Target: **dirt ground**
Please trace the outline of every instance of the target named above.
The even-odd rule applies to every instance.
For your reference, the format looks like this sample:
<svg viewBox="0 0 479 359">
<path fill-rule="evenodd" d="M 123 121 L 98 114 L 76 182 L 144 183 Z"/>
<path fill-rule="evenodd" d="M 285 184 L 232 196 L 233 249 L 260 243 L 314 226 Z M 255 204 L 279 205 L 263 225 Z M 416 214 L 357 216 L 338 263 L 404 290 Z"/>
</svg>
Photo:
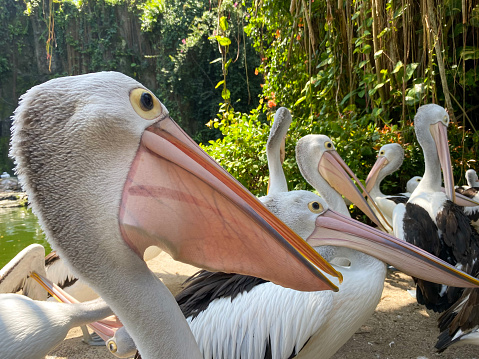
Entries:
<svg viewBox="0 0 479 359">
<path fill-rule="evenodd" d="M 410 277 L 398 272 L 390 272 L 387 277 L 382 298 L 374 314 L 339 351 L 335 354 L 334 359 L 360 359 L 364 358 L 385 359 L 431 359 L 435 358 L 454 359 L 470 359 L 479 358 L 479 347 L 471 346 L 466 346 L 451 348 L 440 354 L 436 353 L 434 346 L 438 332 L 436 322 L 438 315 L 431 311 L 427 311 L 410 296 L 406 289 L 413 289 L 413 283 Z M 71 359 L 101 359 L 116 358 L 104 347 L 90 347 L 82 342 L 80 328 L 71 330 L 66 340 L 46 358 Z M 173 261 L 167 254 L 163 253 L 149 263 L 150 267 L 163 281 L 175 295 L 181 288 L 181 284 L 187 277 L 196 272 L 196 268 L 185 264 Z"/>
</svg>

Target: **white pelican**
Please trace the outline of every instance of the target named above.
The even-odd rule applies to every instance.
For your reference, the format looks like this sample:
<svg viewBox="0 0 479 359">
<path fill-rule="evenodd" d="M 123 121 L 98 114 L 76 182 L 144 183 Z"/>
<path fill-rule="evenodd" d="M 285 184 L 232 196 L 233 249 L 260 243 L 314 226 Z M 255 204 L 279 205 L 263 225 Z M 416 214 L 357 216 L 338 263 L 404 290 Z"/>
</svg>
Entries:
<svg viewBox="0 0 479 359">
<path fill-rule="evenodd" d="M 47 278 L 61 289 L 81 302 L 90 301 L 99 298 L 97 294 L 81 280 L 79 280 L 57 255 L 53 252 L 46 256 L 44 247 L 39 244 L 31 244 L 22 250 L 8 263 L 0 270 L 0 293 L 14 293 L 21 290 L 24 295 L 36 300 L 47 300 L 47 291 L 40 287 L 36 280 L 30 277 L 31 273 L 35 272 Z M 96 334 L 91 335 L 85 326 L 82 326 L 83 337 L 83 341 L 91 345 L 103 345 L 105 344 L 102 338 Z M 48 300 L 55 300 L 52 296 Z"/>
<path fill-rule="evenodd" d="M 76 326 L 86 325 L 113 315 L 110 308 L 103 300 L 99 299 L 82 303 L 68 304 L 48 301 L 34 300 L 23 295 L 8 293 L 10 294 L 0 294 L 0 357 L 4 359 L 24 358 L 33 359 L 43 358 L 52 350 L 63 341 L 69 330 Z M 112 336 L 115 332 L 99 322 L 93 325 L 97 331 L 106 337 Z M 61 296 L 65 294 L 60 288 L 51 286 L 52 295 Z M 116 322 L 117 326 L 122 324 Z"/>
<path fill-rule="evenodd" d="M 478 197 L 479 189 L 479 182 L 477 179 L 477 175 L 474 169 L 468 169 L 465 176 L 468 184 L 467 186 L 461 186 L 456 188 L 456 193 L 459 193 L 467 197 L 476 201 L 479 201 L 479 195 Z"/>
<path fill-rule="evenodd" d="M 276 111 L 273 124 L 271 128 L 266 147 L 269 174 L 268 193 L 286 192 L 289 190 L 282 166 L 285 155 L 285 138 L 292 121 L 291 113 L 288 109 L 281 107 Z"/>
<path fill-rule="evenodd" d="M 402 194 L 394 195 L 386 195 L 381 191 L 380 186 L 384 178 L 398 170 L 402 164 L 404 159 L 404 151 L 401 145 L 396 143 L 383 145 L 379 151 L 377 159 L 366 180 L 366 190 L 371 194 L 371 199 L 375 202 L 388 223 L 392 223 L 392 216 L 395 206 L 399 203 L 406 203 L 409 197 Z M 390 228 L 390 233 L 392 233 L 392 228 Z"/>
<path fill-rule="evenodd" d="M 479 180 L 476 171 L 473 169 L 468 169 L 465 175 L 467 183 L 469 187 L 479 187 Z"/>
<path fill-rule="evenodd" d="M 473 264 L 479 253 L 479 234 L 470 226 L 470 221 L 464 213 L 464 209 L 454 204 L 455 198 L 454 185 L 447 139 L 447 127 L 449 123 L 449 117 L 444 108 L 434 104 L 421 106 L 418 110 L 414 122 L 417 139 L 423 150 L 425 163 L 425 172 L 418 186 L 411 196 L 406 205 L 398 205 L 394 211 L 394 233 L 398 237 L 416 245 L 456 266 L 467 273 L 471 272 Z M 442 312 L 454 303 L 461 295 L 463 289 L 452 287 L 443 286 L 418 279 L 416 294 L 418 302 L 435 311 Z M 441 167 L 444 174 L 445 190 L 441 191 Z"/>
<path fill-rule="evenodd" d="M 307 182 L 314 188 L 315 188 L 331 209 L 349 217 L 350 215 L 342 195 L 353 203 L 375 223 L 381 228 L 385 218 L 381 220 L 376 216 L 375 212 L 380 214 L 380 210 L 373 211 L 370 205 L 365 201 L 363 196 L 351 180 L 351 176 L 356 181 L 357 185 L 361 187 L 365 196 L 369 197 L 369 194 L 351 170 L 338 154 L 330 138 L 324 135 L 307 135 L 299 140 L 296 147 L 296 158 L 301 173 Z M 376 206 L 374 202 L 370 202 L 372 206 Z"/>
<path fill-rule="evenodd" d="M 412 194 L 419 184 L 422 178 L 421 176 L 414 176 L 407 182 L 406 187 L 406 192 L 404 193 L 402 193 L 408 197 Z"/>
<path fill-rule="evenodd" d="M 14 114 L 11 155 L 15 159 L 17 173 L 48 240 L 70 267 L 110 305 L 127 329 L 144 358 L 197 358 L 201 356 L 187 323 L 169 291 L 148 268 L 141 257 L 146 247 L 156 245 L 169 253 L 176 259 L 206 268 L 255 275 L 298 290 L 313 290 L 336 289 L 335 285 L 316 269 L 315 265 L 335 276 L 341 275 L 271 213 L 190 139 L 169 116 L 168 111 L 151 92 L 135 80 L 115 71 L 54 79 L 32 88 L 23 96 Z M 298 248 L 306 258 L 296 252 Z"/>
</svg>

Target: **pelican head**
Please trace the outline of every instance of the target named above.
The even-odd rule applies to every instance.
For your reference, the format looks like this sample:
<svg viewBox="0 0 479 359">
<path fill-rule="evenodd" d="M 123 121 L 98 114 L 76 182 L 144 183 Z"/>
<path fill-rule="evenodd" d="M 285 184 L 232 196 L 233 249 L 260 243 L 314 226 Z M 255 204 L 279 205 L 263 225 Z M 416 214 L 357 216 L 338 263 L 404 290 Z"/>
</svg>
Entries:
<svg viewBox="0 0 479 359">
<path fill-rule="evenodd" d="M 329 137 L 324 135 L 307 135 L 299 140 L 296 147 L 296 155 L 298 164 L 301 172 L 306 181 L 312 185 L 329 204 L 331 208 L 345 215 L 348 213 L 343 200 L 338 194 L 343 195 L 365 213 L 379 228 L 383 228 L 383 226 L 365 199 L 370 196 L 363 185 L 337 152 L 333 143 Z M 371 200 L 371 205 L 376 206 L 373 200 Z M 363 193 L 359 191 L 356 185 L 360 187 Z M 381 213 L 378 208 L 376 213 Z"/>
<path fill-rule="evenodd" d="M 366 191 L 371 192 L 375 184 L 379 184 L 387 175 L 391 174 L 399 169 L 403 162 L 404 158 L 404 151 L 401 145 L 396 143 L 391 143 L 385 145 L 381 147 L 378 153 L 377 159 L 366 180 Z"/>
<path fill-rule="evenodd" d="M 455 202 L 455 198 L 454 181 L 452 171 L 451 162 L 448 144 L 447 129 L 450 121 L 449 116 L 444 108 L 435 104 L 428 104 L 420 107 L 419 108 L 414 119 L 414 125 L 417 139 L 423 149 L 426 166 L 426 171 L 423 177 L 426 177 L 427 181 L 422 181 L 419 186 L 423 183 L 428 186 L 432 186 L 435 191 L 440 191 L 440 179 L 437 178 L 436 169 L 431 168 L 439 163 L 443 171 L 445 193 L 449 200 Z M 427 173 L 431 170 L 431 176 Z"/>
<path fill-rule="evenodd" d="M 421 176 L 414 176 L 408 181 L 406 185 L 406 189 L 408 193 L 413 193 L 419 184 L 422 178 Z"/>
<path fill-rule="evenodd" d="M 468 169 L 465 174 L 465 176 L 468 186 L 473 187 L 479 187 L 479 180 L 476 171 L 473 169 Z"/>
<path fill-rule="evenodd" d="M 176 124 L 169 116 L 168 111 L 152 93 L 135 80 L 116 72 L 99 73 L 55 79 L 33 88 L 24 95 L 14 117 L 12 153 L 17 165 L 17 172 L 29 196 L 32 206 L 48 236 L 62 255 L 76 268 L 82 267 L 93 257 L 91 252 L 107 257 L 112 248 L 125 247 L 142 257 L 147 246 L 157 245 L 172 255 L 175 259 L 213 270 L 249 272 L 255 267 L 250 261 L 244 242 L 249 236 L 254 244 L 272 240 L 278 250 L 274 263 L 282 256 L 284 261 L 295 252 L 279 233 L 292 237 L 299 250 L 314 261 L 322 262 L 313 251 L 302 244 L 298 237 L 265 210 L 262 205 L 197 146 Z M 298 268 L 306 266 L 315 277 L 319 273 L 296 252 L 293 256 Z M 288 283 L 274 276 L 271 280 L 287 286 L 298 287 L 297 275 L 289 275 Z M 321 263 L 327 271 L 335 272 L 325 263 Z M 82 247 L 89 242 L 90 251 Z M 302 288 L 310 287 L 314 280 Z M 258 248 L 257 256 L 264 251 Z M 332 286 L 321 284 L 324 289 Z"/>
</svg>

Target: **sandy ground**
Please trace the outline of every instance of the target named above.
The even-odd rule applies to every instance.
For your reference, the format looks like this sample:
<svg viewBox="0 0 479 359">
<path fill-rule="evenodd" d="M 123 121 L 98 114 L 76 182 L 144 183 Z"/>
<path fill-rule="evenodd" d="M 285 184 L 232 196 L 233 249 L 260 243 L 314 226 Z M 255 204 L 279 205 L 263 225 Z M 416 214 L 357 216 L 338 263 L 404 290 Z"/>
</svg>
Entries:
<svg viewBox="0 0 479 359">
<path fill-rule="evenodd" d="M 434 346 L 438 332 L 436 325 L 436 320 L 438 315 L 419 306 L 406 290 L 414 288 L 411 278 L 399 272 L 390 272 L 387 277 L 382 298 L 374 314 L 339 351 L 333 358 L 338 359 L 358 359 L 362 358 L 401 359 L 415 358 L 426 359 L 438 358 L 457 359 L 468 359 L 479 358 L 479 347 L 471 346 L 466 346 L 451 348 L 440 354 L 436 353 Z M 116 358 L 104 347 L 91 347 L 81 342 L 81 330 L 77 328 L 70 331 L 66 340 L 49 355 L 47 359 L 59 358 L 72 359 L 99 359 Z M 181 263 L 173 261 L 167 254 L 163 253 L 149 263 L 150 267 L 162 280 L 175 295 L 180 290 L 182 282 L 189 276 L 197 271 L 197 268 Z"/>
</svg>

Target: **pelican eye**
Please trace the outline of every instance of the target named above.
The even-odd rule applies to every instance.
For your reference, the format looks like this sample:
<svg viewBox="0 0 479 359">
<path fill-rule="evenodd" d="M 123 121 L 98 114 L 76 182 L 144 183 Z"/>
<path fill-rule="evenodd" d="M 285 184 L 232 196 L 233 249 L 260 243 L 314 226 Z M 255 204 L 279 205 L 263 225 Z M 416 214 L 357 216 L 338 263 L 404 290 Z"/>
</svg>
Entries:
<svg viewBox="0 0 479 359">
<path fill-rule="evenodd" d="M 143 92 L 140 98 L 140 104 L 143 110 L 145 111 L 149 111 L 153 109 L 154 105 L 153 98 L 151 94 L 147 92 Z"/>
<path fill-rule="evenodd" d="M 325 146 L 327 149 L 332 149 L 333 148 L 333 144 L 331 142 L 327 142 L 326 141 Z"/>
<path fill-rule="evenodd" d="M 323 207 L 322 204 L 316 201 L 311 201 L 313 202 L 309 202 L 308 205 L 309 210 L 314 213 L 321 213 L 323 211 Z"/>
<path fill-rule="evenodd" d="M 380 151 L 379 155 L 382 156 L 385 154 L 384 150 Z"/>
<path fill-rule="evenodd" d="M 416 181 L 419 182 L 422 180 L 419 178 L 417 178 Z"/>
<path fill-rule="evenodd" d="M 118 349 L 116 344 L 113 340 L 109 340 L 107 344 L 108 348 L 111 353 L 116 353 Z"/>
<path fill-rule="evenodd" d="M 136 113 L 143 118 L 147 120 L 153 120 L 158 118 L 162 113 L 163 109 L 161 104 L 157 98 L 149 91 L 143 88 L 135 88 L 130 93 L 130 102 Z"/>
</svg>

